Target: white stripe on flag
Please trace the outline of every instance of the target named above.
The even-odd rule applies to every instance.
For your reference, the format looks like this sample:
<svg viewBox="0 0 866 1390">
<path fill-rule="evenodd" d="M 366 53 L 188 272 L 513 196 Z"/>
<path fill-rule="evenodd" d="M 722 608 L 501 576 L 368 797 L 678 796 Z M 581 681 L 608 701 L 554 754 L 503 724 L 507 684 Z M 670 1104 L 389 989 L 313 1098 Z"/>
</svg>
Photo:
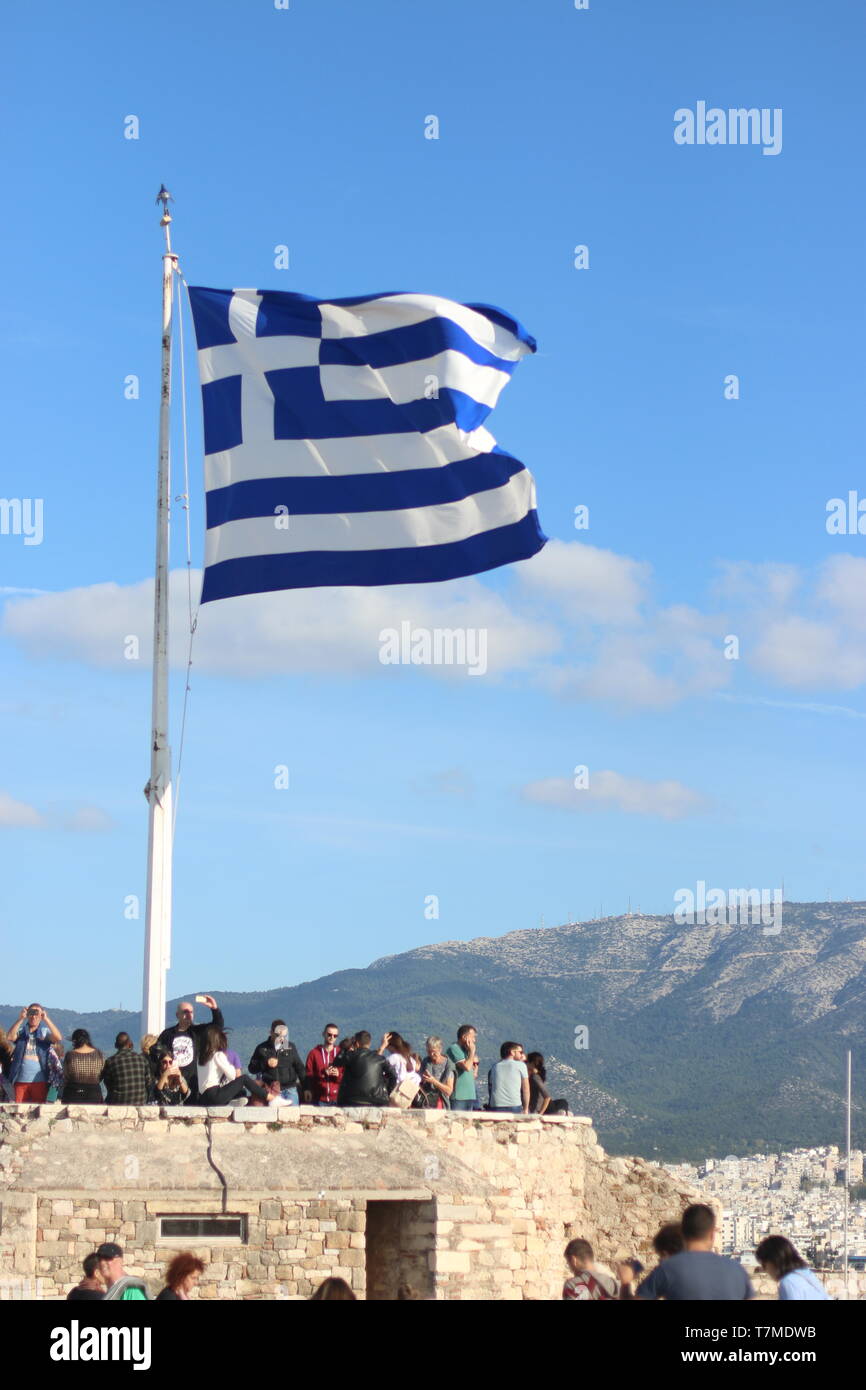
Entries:
<svg viewBox="0 0 866 1390">
<path fill-rule="evenodd" d="M 399 294 L 369 300 L 353 306 L 340 306 L 324 303 L 320 305 L 322 320 L 321 337 L 325 339 L 363 336 L 409 326 L 437 317 L 447 318 L 460 326 L 480 345 L 504 359 L 517 361 L 529 353 L 529 347 L 507 329 L 464 305 L 435 296 L 408 294 Z"/>
<path fill-rule="evenodd" d="M 386 398 L 399 405 L 430 398 L 435 390 L 450 388 L 457 389 L 481 404 L 493 407 L 510 378 L 509 373 L 475 363 L 459 351 L 449 349 L 426 359 L 379 368 L 362 365 L 321 365 L 320 376 L 325 401 Z"/>
<path fill-rule="evenodd" d="M 496 527 L 514 524 L 535 506 L 535 485 L 528 470 L 522 469 L 503 486 L 474 494 L 457 502 L 402 510 L 343 514 L 290 515 L 288 529 L 277 529 L 276 518 L 269 516 L 228 522 L 207 532 L 205 565 L 251 556 L 312 551 L 362 551 L 438 545 L 464 540 Z"/>
<path fill-rule="evenodd" d="M 484 426 L 466 433 L 451 423 L 425 433 L 393 434 L 314 440 L 280 440 L 260 443 L 252 451 L 244 445 L 205 456 L 205 485 L 207 490 L 228 486 L 233 483 L 278 477 L 317 477 L 401 471 L 439 466 L 491 452 L 496 446 L 496 440 Z"/>
</svg>

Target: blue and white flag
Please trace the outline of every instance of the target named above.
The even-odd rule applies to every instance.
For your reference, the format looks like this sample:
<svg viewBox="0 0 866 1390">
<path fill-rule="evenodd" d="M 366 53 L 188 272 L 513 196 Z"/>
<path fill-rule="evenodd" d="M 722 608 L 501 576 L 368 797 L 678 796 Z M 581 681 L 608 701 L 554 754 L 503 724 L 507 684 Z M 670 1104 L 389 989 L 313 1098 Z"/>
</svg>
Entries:
<svg viewBox="0 0 866 1390">
<path fill-rule="evenodd" d="M 534 480 L 523 464 L 500 448 L 483 425 L 519 359 L 535 350 L 535 342 L 515 319 L 490 306 L 460 304 L 435 296 L 399 293 L 321 301 L 296 293 L 190 288 L 203 393 L 207 534 L 202 602 L 243 594 L 300 587 L 401 584 L 440 581 L 472 574 L 532 556 L 546 543 L 536 515 Z"/>
</svg>

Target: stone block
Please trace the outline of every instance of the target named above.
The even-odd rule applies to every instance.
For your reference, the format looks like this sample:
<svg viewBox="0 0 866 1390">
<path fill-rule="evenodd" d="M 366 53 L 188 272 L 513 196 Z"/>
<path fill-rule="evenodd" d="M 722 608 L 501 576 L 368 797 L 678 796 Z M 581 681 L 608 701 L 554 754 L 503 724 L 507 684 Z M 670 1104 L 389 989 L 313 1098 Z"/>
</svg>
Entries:
<svg viewBox="0 0 866 1390">
<path fill-rule="evenodd" d="M 469 1273 L 471 1269 L 471 1263 L 469 1254 L 461 1251 L 437 1251 L 431 1253 L 429 1257 L 431 1266 L 438 1273 Z"/>
<path fill-rule="evenodd" d="M 508 1233 L 509 1226 L 513 1231 L 513 1223 L 509 1222 L 507 1228 L 504 1224 L 492 1223 L 459 1223 L 459 1232 L 465 1238 L 480 1241 L 500 1239 Z"/>
</svg>

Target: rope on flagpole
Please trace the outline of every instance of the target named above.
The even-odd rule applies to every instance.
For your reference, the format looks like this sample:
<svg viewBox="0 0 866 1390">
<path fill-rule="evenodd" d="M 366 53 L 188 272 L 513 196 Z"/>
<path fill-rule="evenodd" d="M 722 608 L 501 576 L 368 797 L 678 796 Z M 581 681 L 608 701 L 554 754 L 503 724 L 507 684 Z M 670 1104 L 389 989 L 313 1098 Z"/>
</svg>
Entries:
<svg viewBox="0 0 866 1390">
<path fill-rule="evenodd" d="M 197 627 L 200 603 L 193 614 L 189 467 L 187 398 L 185 364 L 185 350 L 182 303 L 179 296 L 178 309 L 178 326 L 181 390 L 182 445 L 184 478 L 184 493 L 174 500 L 180 503 L 185 514 L 187 587 L 189 628 L 189 636 L 177 766 L 172 826 L 172 841 L 174 836 L 181 786 L 183 755 L 190 693 L 194 638 Z M 177 274 L 188 295 L 189 287 L 179 268 Z"/>
</svg>

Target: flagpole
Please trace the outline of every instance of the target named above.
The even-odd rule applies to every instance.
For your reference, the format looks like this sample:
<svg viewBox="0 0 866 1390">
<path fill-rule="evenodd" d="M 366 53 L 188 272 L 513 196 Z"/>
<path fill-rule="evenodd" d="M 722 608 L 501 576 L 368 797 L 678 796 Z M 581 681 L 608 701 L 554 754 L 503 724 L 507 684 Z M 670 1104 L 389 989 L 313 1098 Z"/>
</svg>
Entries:
<svg viewBox="0 0 866 1390">
<path fill-rule="evenodd" d="M 145 792 L 149 806 L 142 1028 L 145 1033 L 160 1033 L 166 1025 L 166 975 L 170 961 L 172 857 L 172 795 L 168 716 L 168 684 L 170 460 L 171 349 L 173 279 L 177 258 L 171 251 L 169 194 L 163 185 L 155 201 L 162 204 L 161 224 L 165 235 L 162 283 L 162 347 L 157 492 L 157 510 L 152 679 L 152 723 L 150 776 Z"/>
</svg>

